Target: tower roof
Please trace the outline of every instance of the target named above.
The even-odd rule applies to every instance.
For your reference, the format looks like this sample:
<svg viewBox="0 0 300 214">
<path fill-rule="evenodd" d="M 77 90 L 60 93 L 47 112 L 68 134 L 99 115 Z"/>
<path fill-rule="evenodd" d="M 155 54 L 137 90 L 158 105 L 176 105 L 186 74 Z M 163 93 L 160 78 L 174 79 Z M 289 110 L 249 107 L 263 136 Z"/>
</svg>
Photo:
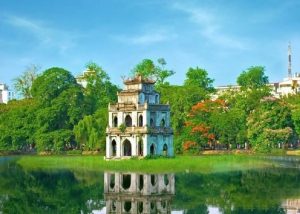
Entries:
<svg viewBox="0 0 300 214">
<path fill-rule="evenodd" d="M 137 84 L 141 83 L 150 84 L 154 84 L 156 81 L 152 79 L 148 78 L 144 78 L 140 75 L 139 75 L 137 76 L 136 76 L 132 78 L 127 78 L 129 79 L 124 80 L 124 84 L 126 85 Z"/>
</svg>

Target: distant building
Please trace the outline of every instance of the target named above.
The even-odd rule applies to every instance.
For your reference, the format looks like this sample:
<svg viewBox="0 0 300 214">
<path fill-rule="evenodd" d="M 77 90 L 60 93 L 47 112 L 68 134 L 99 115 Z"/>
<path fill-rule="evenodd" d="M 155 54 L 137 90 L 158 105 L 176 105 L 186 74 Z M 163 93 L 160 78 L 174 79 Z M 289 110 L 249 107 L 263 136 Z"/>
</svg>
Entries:
<svg viewBox="0 0 300 214">
<path fill-rule="evenodd" d="M 144 214 L 152 213 L 171 214 L 171 201 L 175 194 L 175 178 L 174 174 L 150 174 L 130 173 L 104 172 L 104 196 L 106 203 L 106 213 L 110 214 L 111 213 L 120 214 L 122 213 L 135 214 L 139 213 Z"/>
<path fill-rule="evenodd" d="M 173 131 L 170 124 L 170 106 L 167 104 L 160 104 L 160 96 L 154 89 L 155 81 L 138 76 L 132 79 L 128 79 L 124 81 L 125 89 L 118 93 L 118 103 L 109 105 L 109 122 L 106 133 L 107 133 L 106 144 L 106 159 L 112 159 L 128 157 L 144 157 L 148 155 L 174 156 L 173 141 Z"/>
<path fill-rule="evenodd" d="M 88 70 L 84 70 L 82 74 L 77 76 L 76 79 L 77 83 L 81 85 L 82 87 L 86 88 L 87 86 L 87 79 L 90 75 L 94 75 L 95 73 L 95 71 Z"/>
<path fill-rule="evenodd" d="M 0 103 L 4 103 L 7 104 L 8 102 L 9 101 L 13 99 L 14 97 L 14 92 L 9 90 L 8 86 L 5 84 L 0 83 Z"/>
<path fill-rule="evenodd" d="M 284 81 L 279 82 L 269 83 L 268 86 L 270 87 L 272 96 L 279 98 L 283 96 L 286 96 L 294 94 L 300 93 L 300 74 L 296 72 L 293 76 L 292 69 L 292 59 L 291 46 L 289 43 L 288 50 L 288 73 L 287 77 L 282 80 Z M 217 92 L 216 93 L 213 97 L 213 99 L 215 99 L 223 93 L 229 90 L 238 91 L 240 90 L 240 86 L 236 85 L 231 85 L 227 86 L 222 86 L 216 87 Z"/>
</svg>

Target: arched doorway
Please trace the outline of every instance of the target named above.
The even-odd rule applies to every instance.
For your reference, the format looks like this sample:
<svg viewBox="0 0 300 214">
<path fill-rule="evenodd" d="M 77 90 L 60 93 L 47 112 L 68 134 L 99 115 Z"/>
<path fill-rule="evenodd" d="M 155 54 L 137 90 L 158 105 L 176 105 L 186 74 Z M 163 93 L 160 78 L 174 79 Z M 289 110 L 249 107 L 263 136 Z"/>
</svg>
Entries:
<svg viewBox="0 0 300 214">
<path fill-rule="evenodd" d="M 132 119 L 130 115 L 127 115 L 125 118 L 125 123 L 126 127 L 132 127 Z"/>
<path fill-rule="evenodd" d="M 143 156 L 143 141 L 141 138 L 138 142 L 138 156 Z"/>
<path fill-rule="evenodd" d="M 167 144 L 164 144 L 163 149 L 163 153 L 166 157 L 168 153 L 168 148 Z"/>
<path fill-rule="evenodd" d="M 123 143 L 123 156 L 131 156 L 132 154 L 132 150 L 130 141 L 126 139 Z"/>
<path fill-rule="evenodd" d="M 150 155 L 154 155 L 155 153 L 155 148 L 153 143 L 150 147 Z"/>
<path fill-rule="evenodd" d="M 112 142 L 112 156 L 116 156 L 116 142 L 114 139 Z"/>
<path fill-rule="evenodd" d="M 139 117 L 138 126 L 141 127 L 143 126 L 143 116 L 141 114 Z"/>
<path fill-rule="evenodd" d="M 113 121 L 113 127 L 118 127 L 118 120 L 117 116 L 114 116 Z"/>
</svg>

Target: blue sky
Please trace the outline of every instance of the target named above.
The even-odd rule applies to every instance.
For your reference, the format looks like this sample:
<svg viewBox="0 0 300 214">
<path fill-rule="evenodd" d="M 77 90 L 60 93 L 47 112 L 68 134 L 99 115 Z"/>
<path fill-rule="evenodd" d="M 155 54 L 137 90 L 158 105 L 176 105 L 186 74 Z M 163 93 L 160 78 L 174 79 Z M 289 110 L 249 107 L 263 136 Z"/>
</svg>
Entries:
<svg viewBox="0 0 300 214">
<path fill-rule="evenodd" d="M 266 72 L 271 81 L 278 81 L 285 77 L 287 72 L 287 47 L 289 40 L 292 44 L 293 58 L 293 72 L 300 72 L 300 1 L 289 0 L 285 1 L 279 0 L 228 1 L 224 0 L 206 1 L 183 1 L 109 0 L 105 1 L 95 0 L 53 0 L 49 1 L 33 0 L 1 0 L 0 5 L 0 82 L 11 84 L 12 79 L 21 74 L 29 64 L 39 64 L 43 70 L 55 66 L 62 67 L 70 71 L 75 75 L 80 74 L 84 69 L 84 65 L 89 61 L 93 61 L 99 64 L 109 75 L 115 84 L 122 85 L 121 76 L 129 74 L 131 69 L 144 58 L 156 59 L 162 57 L 166 59 L 169 68 L 177 72 L 169 81 L 173 84 L 182 84 L 187 68 L 198 66 L 207 70 L 211 78 L 215 79 L 215 85 L 234 84 L 237 76 L 248 67 L 255 65 L 262 65 L 266 67 Z"/>
</svg>

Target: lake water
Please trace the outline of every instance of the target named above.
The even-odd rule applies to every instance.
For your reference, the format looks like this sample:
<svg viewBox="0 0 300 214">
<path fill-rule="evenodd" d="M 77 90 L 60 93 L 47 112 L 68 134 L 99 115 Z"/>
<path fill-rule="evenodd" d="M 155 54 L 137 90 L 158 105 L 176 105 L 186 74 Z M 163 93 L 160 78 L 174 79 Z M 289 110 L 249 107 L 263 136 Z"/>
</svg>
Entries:
<svg viewBox="0 0 300 214">
<path fill-rule="evenodd" d="M 121 173 L 117 172 L 100 172 L 76 170 L 25 170 L 16 163 L 16 158 L 0 157 L 0 213 L 119 213 L 170 213 L 174 214 L 229 213 L 235 213 L 239 214 L 248 213 L 258 214 L 263 213 L 300 213 L 300 170 L 293 163 L 283 162 L 282 167 L 254 170 L 236 171 L 232 172 L 203 174 L 199 173 L 188 173 L 144 174 L 132 172 Z"/>
</svg>

